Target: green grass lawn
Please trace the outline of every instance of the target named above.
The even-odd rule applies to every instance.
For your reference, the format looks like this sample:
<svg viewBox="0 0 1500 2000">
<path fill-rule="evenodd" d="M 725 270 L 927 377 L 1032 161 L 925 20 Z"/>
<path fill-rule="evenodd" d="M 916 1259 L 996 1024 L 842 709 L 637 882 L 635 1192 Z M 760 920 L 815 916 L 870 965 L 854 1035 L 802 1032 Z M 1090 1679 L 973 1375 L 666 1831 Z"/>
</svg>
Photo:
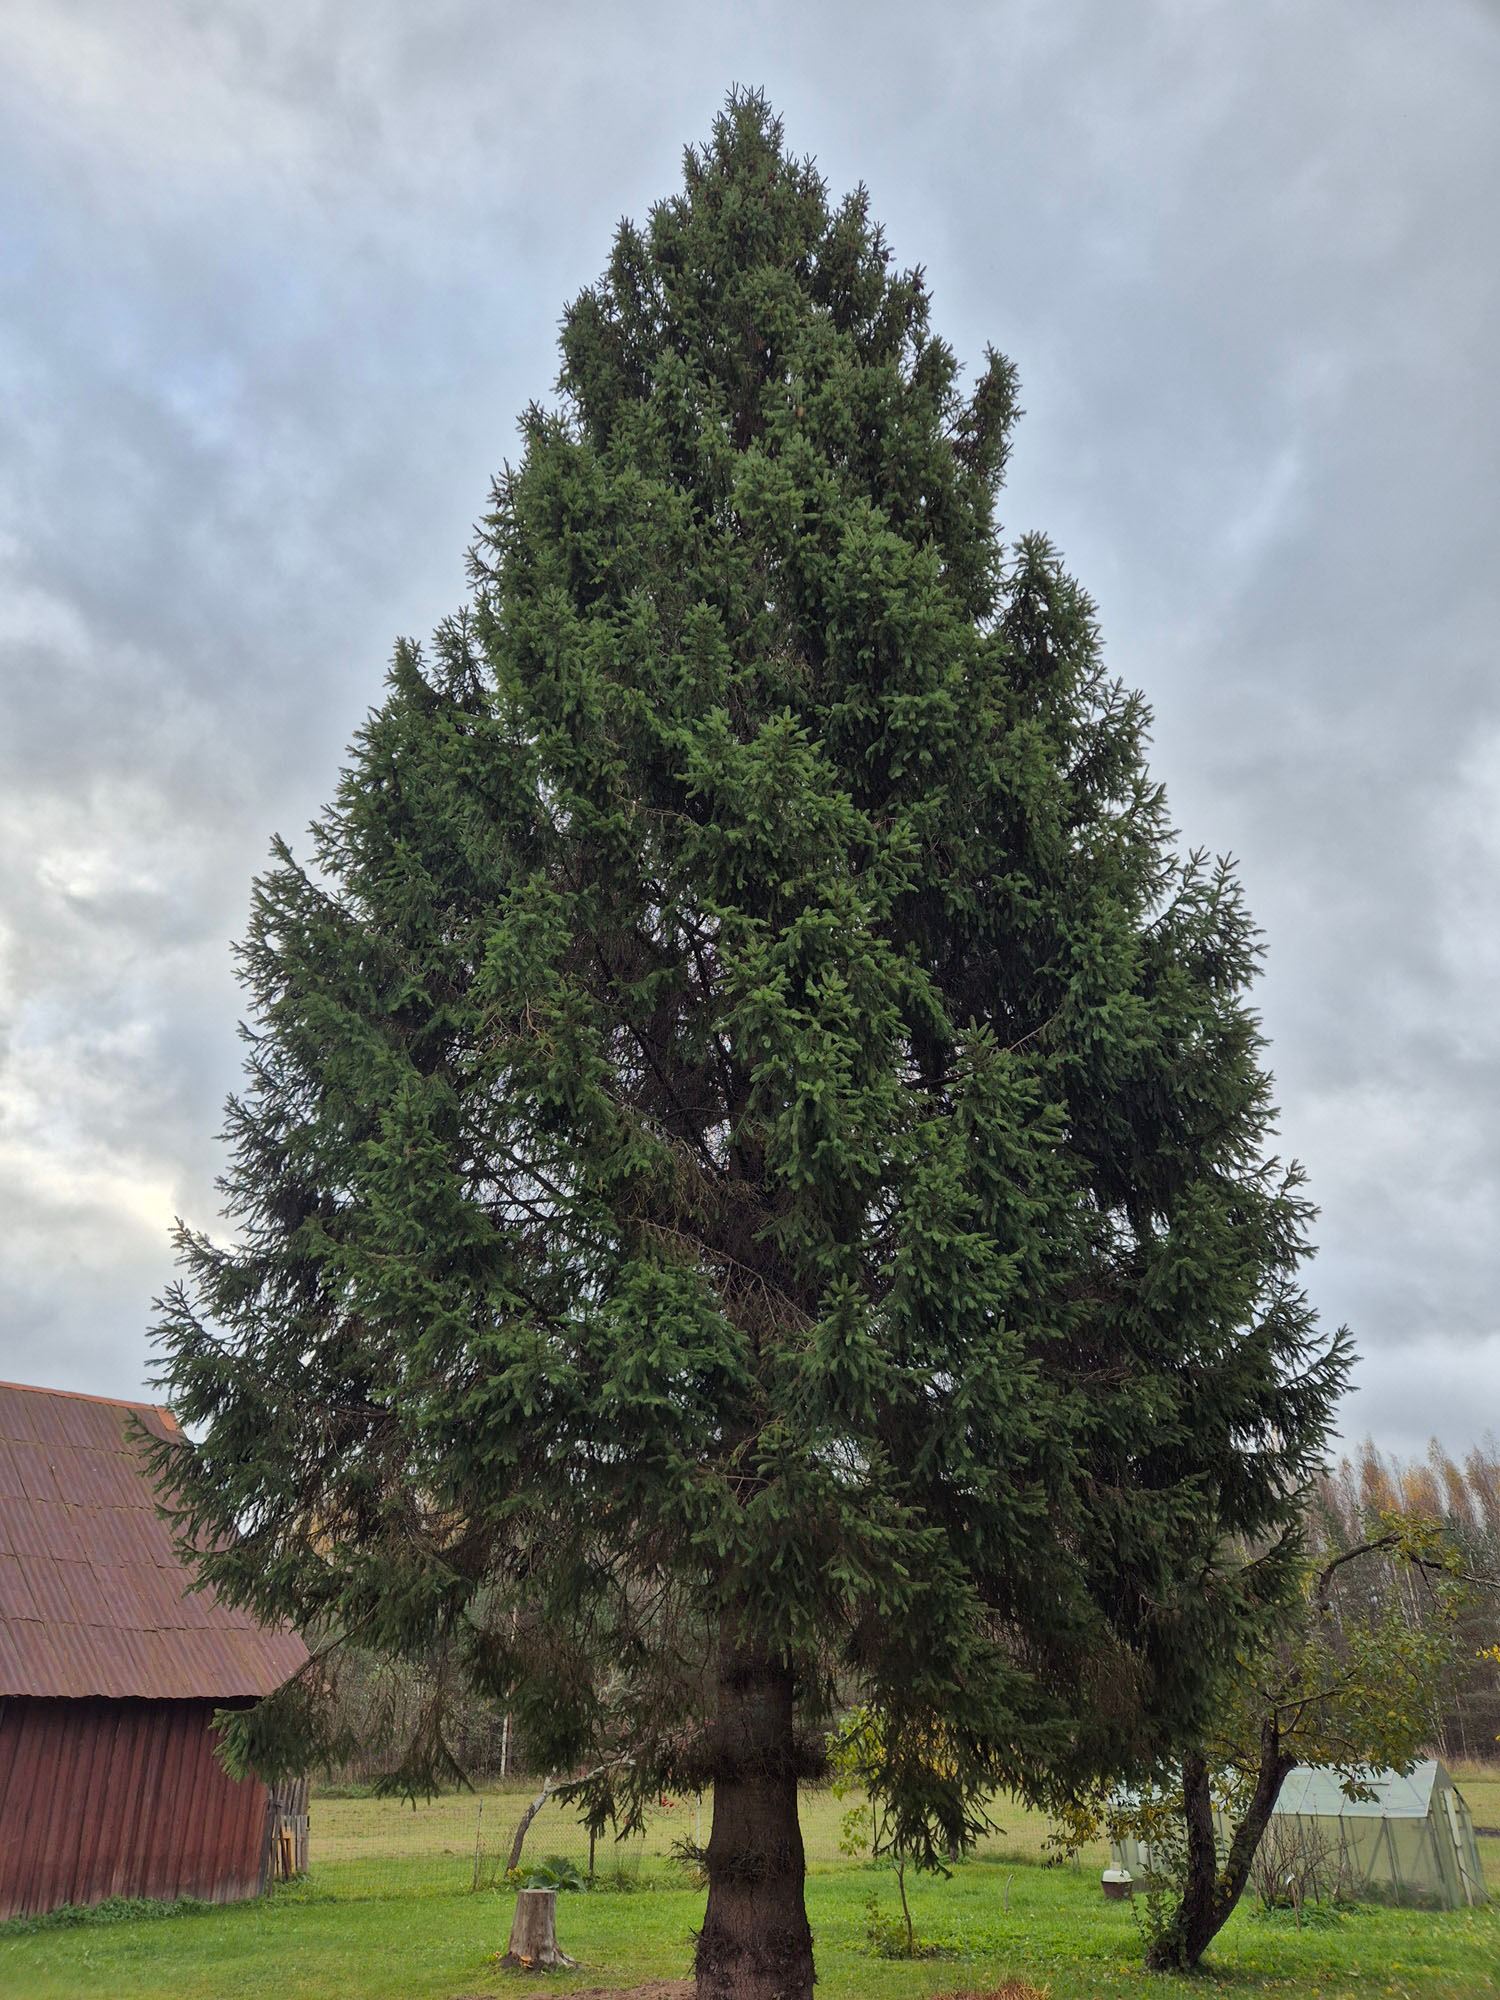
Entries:
<svg viewBox="0 0 1500 2000">
<path fill-rule="evenodd" d="M 634 1864 L 650 1889 L 559 1897 L 559 1942 L 581 1961 L 576 1973 L 525 1980 L 492 1962 L 505 1946 L 512 1900 L 505 1892 L 469 1892 L 479 1802 L 471 1797 L 436 1801 L 413 1812 L 390 1802 L 323 1798 L 314 1801 L 314 1877 L 265 1902 L 202 1912 L 0 1934 L 0 1994 L 23 2000 L 133 2000 L 456 2000 L 456 1996 L 515 1995 L 686 1974 L 703 1892 L 671 1883 L 670 1840 L 695 1828 L 695 1802 L 679 1802 L 652 1826 Z M 839 1806 L 824 1794 L 810 1795 L 805 1814 L 811 1863 L 808 1897 L 825 2000 L 923 2000 L 923 1996 L 1025 1977 L 1057 2000 L 1206 1991 L 1303 1997 L 1500 1995 L 1500 1906 L 1444 1914 L 1363 1908 L 1317 1930 L 1240 1911 L 1217 1943 L 1203 1978 L 1171 1983 L 1145 1977 L 1130 1908 L 1106 1903 L 1099 1892 L 1097 1855 L 1076 1868 L 1041 1865 L 1045 1821 L 1007 1806 L 996 1813 L 1006 1832 L 946 1881 L 918 1878 L 909 1891 L 919 1934 L 946 1946 L 954 1956 L 905 1964 L 870 1957 L 865 1934 L 867 1900 L 897 1913 L 893 1876 L 837 1857 Z M 1461 1777 L 1477 1822 L 1500 1826 L 1500 1774 Z M 514 1790 L 486 1795 L 485 1816 L 508 1843 L 520 1796 Z M 578 1846 L 562 1816 L 527 1844 L 531 1856 Z M 1481 1842 L 1492 1887 L 1500 1888 L 1500 1839 Z"/>
</svg>

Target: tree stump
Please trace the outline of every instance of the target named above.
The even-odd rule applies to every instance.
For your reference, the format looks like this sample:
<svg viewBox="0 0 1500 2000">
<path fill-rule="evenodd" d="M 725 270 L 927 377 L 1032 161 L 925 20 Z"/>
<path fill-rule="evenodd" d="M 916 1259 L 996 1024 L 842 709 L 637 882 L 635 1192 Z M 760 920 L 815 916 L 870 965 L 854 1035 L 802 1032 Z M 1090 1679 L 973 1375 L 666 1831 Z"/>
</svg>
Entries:
<svg viewBox="0 0 1500 2000">
<path fill-rule="evenodd" d="M 572 1966 L 576 1962 L 558 1949 L 555 1934 L 556 1891 L 543 1889 L 522 1889 L 518 1894 L 505 1963 L 527 1969 L 543 1969 Z"/>
</svg>

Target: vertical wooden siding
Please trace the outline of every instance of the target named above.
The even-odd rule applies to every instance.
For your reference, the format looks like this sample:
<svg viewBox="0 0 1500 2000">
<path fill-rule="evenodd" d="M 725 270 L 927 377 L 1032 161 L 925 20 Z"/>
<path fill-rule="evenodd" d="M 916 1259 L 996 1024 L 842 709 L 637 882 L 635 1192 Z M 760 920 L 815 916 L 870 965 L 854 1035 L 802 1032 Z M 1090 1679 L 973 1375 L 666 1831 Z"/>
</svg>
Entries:
<svg viewBox="0 0 1500 2000">
<path fill-rule="evenodd" d="M 209 1724 L 215 1704 L 209 1702 L 11 1698 L 0 1701 L 0 1919 L 40 1913 L 63 1904 L 92 1904 L 113 1896 L 228 1901 L 253 1896 L 260 1889 L 267 1792 L 256 1780 L 231 1781 L 215 1761 Z"/>
</svg>

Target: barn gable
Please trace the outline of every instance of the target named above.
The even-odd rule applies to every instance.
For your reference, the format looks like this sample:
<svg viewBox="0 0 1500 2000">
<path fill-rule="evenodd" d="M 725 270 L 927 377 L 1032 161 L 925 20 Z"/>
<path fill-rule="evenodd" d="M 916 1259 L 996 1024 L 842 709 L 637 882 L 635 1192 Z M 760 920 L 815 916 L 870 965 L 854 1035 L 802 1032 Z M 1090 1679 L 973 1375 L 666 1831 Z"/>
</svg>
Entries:
<svg viewBox="0 0 1500 2000">
<path fill-rule="evenodd" d="M 132 1419 L 161 1439 L 178 1437 L 176 1422 L 163 1408 L 0 1384 L 0 1696 L 240 1700 L 269 1694 L 303 1663 L 307 1652 L 293 1633 L 266 1631 L 244 1612 L 221 1603 L 206 1589 L 196 1594 L 160 1517 Z"/>
</svg>

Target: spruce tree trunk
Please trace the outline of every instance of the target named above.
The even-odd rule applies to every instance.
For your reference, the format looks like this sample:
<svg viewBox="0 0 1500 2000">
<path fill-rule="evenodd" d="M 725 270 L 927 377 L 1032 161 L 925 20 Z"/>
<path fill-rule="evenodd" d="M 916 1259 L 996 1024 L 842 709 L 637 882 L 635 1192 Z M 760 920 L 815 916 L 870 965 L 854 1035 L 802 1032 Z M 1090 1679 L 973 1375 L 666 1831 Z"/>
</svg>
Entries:
<svg viewBox="0 0 1500 2000">
<path fill-rule="evenodd" d="M 804 1904 L 805 1859 L 799 1823 L 793 1713 L 793 1677 L 788 1664 L 773 1657 L 739 1621 L 726 1619 L 721 1629 L 712 1755 L 715 1803 L 707 1855 L 708 1902 L 694 1960 L 699 2000 L 810 2000 L 814 1978 L 812 1942 Z"/>
</svg>

